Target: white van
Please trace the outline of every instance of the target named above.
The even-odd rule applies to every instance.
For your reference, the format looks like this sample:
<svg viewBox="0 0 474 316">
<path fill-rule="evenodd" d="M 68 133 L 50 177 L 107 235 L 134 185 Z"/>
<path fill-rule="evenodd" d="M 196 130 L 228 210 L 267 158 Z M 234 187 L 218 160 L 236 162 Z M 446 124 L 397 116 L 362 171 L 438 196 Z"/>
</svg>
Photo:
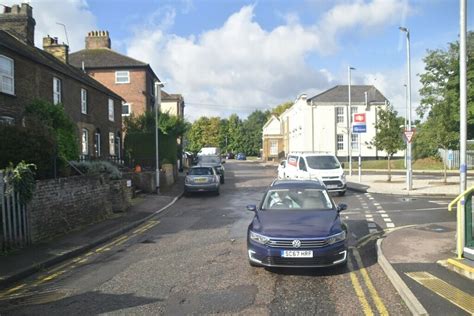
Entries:
<svg viewBox="0 0 474 316">
<path fill-rule="evenodd" d="M 304 180 L 311 179 L 319 179 L 323 181 L 328 191 L 332 192 L 336 192 L 341 196 L 345 194 L 346 190 L 346 178 L 341 165 L 336 156 L 330 153 L 323 153 L 309 152 L 299 153 L 295 152 L 288 155 L 284 169 L 279 170 L 279 177 L 289 179 L 300 179 Z"/>
</svg>

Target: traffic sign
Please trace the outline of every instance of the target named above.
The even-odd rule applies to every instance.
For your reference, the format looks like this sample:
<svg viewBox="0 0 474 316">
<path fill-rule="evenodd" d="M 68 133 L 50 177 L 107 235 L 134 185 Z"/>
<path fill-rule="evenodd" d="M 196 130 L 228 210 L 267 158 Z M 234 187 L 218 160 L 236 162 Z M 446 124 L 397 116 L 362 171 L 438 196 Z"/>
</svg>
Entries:
<svg viewBox="0 0 474 316">
<path fill-rule="evenodd" d="M 404 134 L 406 139 L 408 143 L 412 143 L 411 142 L 415 133 L 415 130 L 412 129 L 411 131 L 407 130 L 404 131 Z"/>
<path fill-rule="evenodd" d="M 367 131 L 366 126 L 365 124 L 361 125 L 363 124 L 359 125 L 353 125 L 353 133 L 366 133 Z"/>
<path fill-rule="evenodd" d="M 366 119 L 366 113 L 354 113 L 353 116 L 353 131 L 351 132 L 356 133 L 365 133 L 367 132 Z"/>
</svg>

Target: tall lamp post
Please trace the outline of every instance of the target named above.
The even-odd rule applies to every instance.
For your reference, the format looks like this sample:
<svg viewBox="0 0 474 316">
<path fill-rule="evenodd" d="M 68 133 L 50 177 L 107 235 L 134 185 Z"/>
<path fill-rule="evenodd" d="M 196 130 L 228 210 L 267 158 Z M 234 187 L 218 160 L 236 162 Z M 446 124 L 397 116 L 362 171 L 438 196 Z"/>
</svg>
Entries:
<svg viewBox="0 0 474 316">
<path fill-rule="evenodd" d="M 349 171 L 349 175 L 352 176 L 352 153 L 351 124 L 351 74 L 351 70 L 355 70 L 356 68 L 349 66 L 348 67 L 348 104 L 347 115 L 347 120 L 348 142 L 347 140 L 348 148 L 348 153 Z"/>
<path fill-rule="evenodd" d="M 466 190 L 467 168 L 466 160 L 467 136 L 467 74 L 466 63 L 467 59 L 466 52 L 466 38 L 467 28 L 466 24 L 467 18 L 466 9 L 467 5 L 466 0 L 460 0 L 460 54 L 459 58 L 460 76 L 460 148 L 460 193 L 462 193 Z"/>
<path fill-rule="evenodd" d="M 156 191 L 157 195 L 159 193 L 160 183 L 159 160 L 159 140 L 158 125 L 158 121 L 159 109 L 161 105 L 161 88 L 164 86 L 162 82 L 158 81 L 155 81 L 154 86 L 155 100 L 154 104 L 155 112 L 155 145 L 156 149 L 155 153 L 156 163 L 155 175 L 156 179 Z"/>
<path fill-rule="evenodd" d="M 408 89 L 407 84 L 404 84 L 405 92 L 405 116 L 404 129 L 408 128 L 407 127 L 408 119 Z M 404 167 L 407 168 L 407 150 L 405 150 Z M 406 169 L 406 178 L 408 178 L 408 169 Z"/>
<path fill-rule="evenodd" d="M 405 32 L 406 34 L 407 58 L 407 87 L 408 113 L 407 117 L 408 121 L 408 131 L 411 132 L 412 130 L 411 121 L 412 123 L 411 112 L 411 75 L 410 52 L 410 33 L 408 28 L 404 27 L 399 27 L 400 31 Z M 407 180 L 406 178 L 407 191 L 412 190 L 412 147 L 411 142 L 407 142 Z"/>
</svg>

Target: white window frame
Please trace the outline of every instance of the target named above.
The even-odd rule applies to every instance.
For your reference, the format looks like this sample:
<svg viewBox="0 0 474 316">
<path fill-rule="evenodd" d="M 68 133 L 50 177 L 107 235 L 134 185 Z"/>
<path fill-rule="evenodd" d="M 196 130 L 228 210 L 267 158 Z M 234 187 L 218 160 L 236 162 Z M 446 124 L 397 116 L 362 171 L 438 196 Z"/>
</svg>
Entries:
<svg viewBox="0 0 474 316">
<path fill-rule="evenodd" d="M 352 150 L 358 151 L 359 149 L 359 140 L 360 134 L 358 133 L 352 133 L 351 136 L 351 146 Z"/>
<path fill-rule="evenodd" d="M 58 104 L 62 102 L 62 83 L 61 79 L 57 77 L 53 77 L 53 104 Z"/>
<path fill-rule="evenodd" d="M 0 55 L 0 58 L 5 60 L 11 64 L 11 74 L 5 73 L 0 71 L 0 92 L 13 95 L 15 94 L 15 82 L 14 78 L 15 76 L 14 61 L 13 59 L 3 55 Z M 6 85 L 4 85 L 4 80 L 11 80 L 11 89 L 9 90 L 6 89 Z"/>
<path fill-rule="evenodd" d="M 115 133 L 111 132 L 109 132 L 109 155 L 111 156 L 115 156 Z"/>
<path fill-rule="evenodd" d="M 101 133 L 96 131 L 94 134 L 95 152 L 96 156 L 99 157 L 101 156 Z"/>
<path fill-rule="evenodd" d="M 122 116 L 125 117 L 130 116 L 131 112 L 132 114 L 131 107 L 131 103 L 129 103 L 123 102 L 122 105 Z M 123 108 L 124 106 L 128 106 L 128 113 L 123 113 Z"/>
<path fill-rule="evenodd" d="M 337 144 L 337 150 L 344 150 L 344 134 L 337 134 L 336 138 Z"/>
<path fill-rule="evenodd" d="M 335 108 L 336 114 L 336 123 L 344 123 L 345 119 L 344 118 L 344 107 L 337 107 Z"/>
<path fill-rule="evenodd" d="M 83 128 L 82 130 L 81 141 L 81 151 L 82 155 L 88 155 L 89 153 L 89 132 L 87 129 Z"/>
<path fill-rule="evenodd" d="M 114 100 L 110 98 L 108 100 L 108 115 L 109 121 L 114 121 Z"/>
<path fill-rule="evenodd" d="M 128 71 L 115 71 L 115 83 L 118 84 L 129 84 L 130 82 L 130 72 Z M 123 80 L 124 79 L 126 80 Z"/>
<path fill-rule="evenodd" d="M 351 106 L 350 114 L 351 112 L 350 120 L 352 124 L 353 121 L 353 117 L 355 113 L 358 113 L 358 107 L 356 106 Z"/>
<path fill-rule="evenodd" d="M 81 89 L 81 113 L 84 114 L 88 114 L 88 93 L 86 89 L 82 88 Z"/>
<path fill-rule="evenodd" d="M 276 140 L 270 140 L 270 147 L 269 154 L 272 155 L 278 155 L 278 141 Z"/>
</svg>

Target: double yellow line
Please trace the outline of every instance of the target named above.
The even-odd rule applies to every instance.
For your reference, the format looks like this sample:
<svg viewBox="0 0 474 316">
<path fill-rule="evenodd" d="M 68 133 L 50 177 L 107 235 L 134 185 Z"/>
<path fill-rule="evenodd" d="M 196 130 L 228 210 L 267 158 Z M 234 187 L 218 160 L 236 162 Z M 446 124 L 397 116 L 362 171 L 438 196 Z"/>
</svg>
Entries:
<svg viewBox="0 0 474 316">
<path fill-rule="evenodd" d="M 35 288 L 43 283 L 51 281 L 61 275 L 75 268 L 79 265 L 83 264 L 89 260 L 91 256 L 111 250 L 114 247 L 121 245 L 131 238 L 143 233 L 160 223 L 160 221 L 154 220 L 150 220 L 128 235 L 123 235 L 106 244 L 88 252 L 85 255 L 77 257 L 67 262 L 50 269 L 46 274 L 41 275 L 34 281 L 30 283 L 25 283 L 17 285 L 3 292 L 0 292 L 0 299 L 4 299 L 13 296 L 17 296 L 23 294 L 30 288 Z"/>
<path fill-rule="evenodd" d="M 368 273 L 362 262 L 358 249 L 354 247 L 355 248 L 351 248 L 359 270 L 361 276 L 364 283 L 367 288 L 371 298 L 377 310 L 380 315 L 389 315 L 389 314 L 383 302 L 374 286 Z M 352 261 L 348 257 L 348 263 L 350 271 L 350 277 L 356 294 L 358 298 L 361 305 L 363 311 L 366 316 L 373 316 L 374 313 L 362 287 L 358 277 L 355 271 Z"/>
</svg>

